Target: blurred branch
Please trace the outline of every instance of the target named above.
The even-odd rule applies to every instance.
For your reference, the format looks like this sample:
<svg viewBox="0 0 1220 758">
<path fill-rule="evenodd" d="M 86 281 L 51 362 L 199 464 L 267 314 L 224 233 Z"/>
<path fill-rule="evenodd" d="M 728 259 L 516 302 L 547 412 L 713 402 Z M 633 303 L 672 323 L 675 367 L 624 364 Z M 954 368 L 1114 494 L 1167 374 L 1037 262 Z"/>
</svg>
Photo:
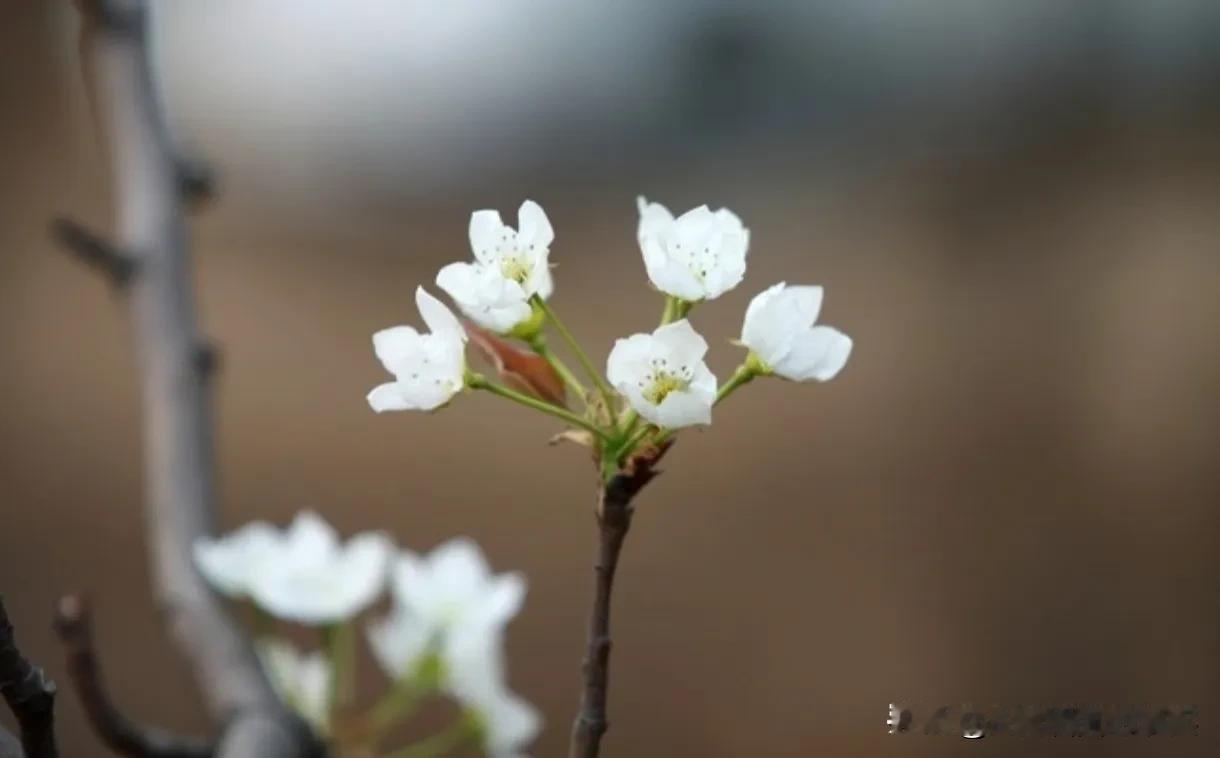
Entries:
<svg viewBox="0 0 1220 758">
<path fill-rule="evenodd" d="M 210 362 L 200 358 L 182 203 L 183 165 L 172 150 L 157 95 L 147 47 L 148 3 L 144 0 L 76 0 L 83 17 L 81 50 L 115 178 L 117 248 L 130 255 L 140 271 L 128 288 L 142 394 L 145 448 L 145 507 L 155 590 L 168 627 L 180 651 L 187 657 L 213 719 L 223 730 L 215 753 L 221 758 L 273 758 L 313 754 L 317 747 L 307 727 L 280 702 L 262 670 L 249 640 L 232 621 L 191 563 L 193 542 L 213 532 L 213 503 L 211 429 L 204 372 Z"/>
<path fill-rule="evenodd" d="M 54 730 L 54 701 L 56 690 L 54 683 L 48 679 L 43 671 L 29 662 L 18 649 L 13 627 L 0 597 L 0 692 L 19 723 L 21 750 L 15 750 L 15 740 L 0 738 L 0 755 L 23 756 L 27 758 L 57 758 L 58 754 Z"/>
<path fill-rule="evenodd" d="M 569 758 L 596 758 L 599 754 L 601 739 L 609 727 L 607 708 L 609 676 L 609 657 L 611 649 L 610 620 L 612 590 L 620 553 L 632 520 L 634 498 L 647 483 L 660 473 L 655 467 L 673 443 L 668 443 L 631 457 L 620 472 L 616 473 L 600 490 L 596 515 L 599 539 L 595 566 L 595 590 L 589 625 L 586 653 L 583 665 L 584 687 L 579 711 L 574 723 L 569 750 Z"/>
<path fill-rule="evenodd" d="M 70 219 L 64 218 L 55 218 L 51 225 L 52 236 L 70 253 L 88 265 L 97 269 L 109 278 L 111 282 L 117 286 L 122 286 L 128 283 L 136 270 L 135 259 L 123 252 L 101 237 L 91 232 L 82 225 Z"/>
<path fill-rule="evenodd" d="M 116 753 L 134 758 L 210 758 L 214 753 L 214 747 L 204 741 L 180 736 L 134 723 L 117 710 L 106 691 L 93 640 L 91 611 L 83 597 L 67 596 L 60 600 L 56 611 L 55 628 L 66 650 L 68 672 L 92 728 L 106 746 Z"/>
</svg>

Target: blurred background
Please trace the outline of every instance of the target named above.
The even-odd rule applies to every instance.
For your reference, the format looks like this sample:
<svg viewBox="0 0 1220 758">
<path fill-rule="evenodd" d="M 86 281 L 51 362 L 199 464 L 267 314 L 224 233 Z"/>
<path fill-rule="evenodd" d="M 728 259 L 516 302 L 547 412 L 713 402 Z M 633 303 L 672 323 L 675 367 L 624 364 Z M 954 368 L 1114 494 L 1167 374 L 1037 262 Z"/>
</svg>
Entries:
<svg viewBox="0 0 1220 758">
<path fill-rule="evenodd" d="M 539 200 L 555 225 L 556 307 L 598 357 L 620 336 L 652 328 L 661 310 L 634 244 L 637 193 L 680 211 L 702 203 L 733 208 L 753 231 L 746 283 L 692 317 L 712 345 L 709 364 L 723 378 L 741 357 L 733 345 L 748 298 L 778 280 L 825 285 L 824 320 L 856 338 L 848 369 L 825 386 L 758 381 L 719 410 L 711 430 L 683 434 L 661 477 L 642 494 L 616 587 L 608 756 L 1213 755 L 1220 694 L 1220 472 L 1220 5 L 1211 0 L 1011 0 L 624 3 L 218 0 L 156 4 L 153 30 L 159 79 L 177 140 L 219 170 L 221 196 L 191 224 L 202 325 L 223 348 L 217 433 L 221 512 L 226 529 L 258 517 L 284 524 L 298 508 L 315 507 L 345 533 L 383 527 L 416 551 L 462 533 L 480 541 L 498 570 L 524 570 L 531 583 L 525 611 L 510 627 L 511 683 L 547 715 L 535 755 L 563 755 L 575 705 L 591 581 L 593 471 L 580 449 L 544 445 L 555 425 L 488 396 L 465 396 L 438 415 L 373 415 L 363 396 L 384 377 L 368 342 L 375 329 L 416 320 L 411 293 L 447 262 L 468 258 L 469 212 Z M 141 508 L 141 445 L 132 347 L 122 299 L 48 242 L 47 221 L 58 212 L 111 229 L 110 172 L 93 127 L 76 51 L 77 18 L 68 3 L 7 2 L 0 12 L 0 586 L 28 653 L 65 678 L 48 617 L 60 593 L 85 588 L 95 599 L 100 644 L 115 696 L 132 716 L 182 730 L 203 730 L 203 710 L 150 600 Z M 884 723 L 889 702 L 925 707 L 962 704 L 1199 704 L 1200 738 L 1041 740 L 888 737 Z M 60 709 L 67 754 L 100 755 L 73 695 L 64 691 Z"/>
</svg>

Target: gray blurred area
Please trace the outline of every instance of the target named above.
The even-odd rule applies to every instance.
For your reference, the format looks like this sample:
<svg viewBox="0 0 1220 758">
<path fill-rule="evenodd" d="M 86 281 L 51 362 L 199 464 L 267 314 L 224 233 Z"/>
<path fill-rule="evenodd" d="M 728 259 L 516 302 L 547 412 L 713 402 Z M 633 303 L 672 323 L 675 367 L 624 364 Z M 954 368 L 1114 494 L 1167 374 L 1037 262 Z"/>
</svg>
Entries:
<svg viewBox="0 0 1220 758">
<path fill-rule="evenodd" d="M 481 541 L 496 567 L 529 575 L 527 610 L 510 626 L 511 681 L 548 716 L 536 756 L 562 755 L 576 702 L 591 570 L 593 472 L 579 449 L 546 447 L 551 423 L 483 396 L 462 397 L 441 414 L 374 416 L 363 395 L 383 378 L 368 339 L 377 328 L 415 320 L 410 294 L 443 264 L 469 256 L 465 228 L 471 210 L 539 200 L 555 225 L 556 307 L 601 360 L 614 338 L 653 327 L 660 310 L 634 245 L 637 193 L 681 210 L 702 203 L 733 208 L 753 231 L 745 284 L 693 314 L 722 378 L 741 356 L 732 339 L 750 296 L 778 280 L 825 285 L 824 319 L 856 338 L 856 351 L 843 375 L 823 386 L 757 382 L 731 398 L 708 431 L 683 434 L 660 479 L 641 496 L 617 587 L 608 756 L 1214 755 L 1220 699 L 1220 512 L 1220 6 L 1210 0 L 973 2 L 969 0 L 617 3 L 217 1 L 157 3 L 155 33 L 162 87 L 177 139 L 218 168 L 223 194 L 192 224 L 203 325 L 224 349 L 217 434 L 223 520 L 227 527 L 315 507 L 345 532 L 382 527 L 416 550 L 461 533 Z M 47 220 L 63 212 L 106 230 L 113 198 L 80 76 L 71 4 L 9 2 L 0 9 L 0 562 L 0 586 L 28 652 L 64 678 L 48 617 L 61 592 L 90 591 L 113 692 L 132 716 L 178 729 L 202 729 L 202 711 L 181 663 L 162 633 L 149 592 L 140 506 L 140 440 L 131 350 L 122 299 L 48 243 Z M 1047 741 L 886 735 L 888 703 L 922 705 L 1199 704 L 1201 737 Z M 60 696 L 66 753 L 100 755 L 72 695 Z M 370 667 L 364 689 L 382 686 Z"/>
</svg>

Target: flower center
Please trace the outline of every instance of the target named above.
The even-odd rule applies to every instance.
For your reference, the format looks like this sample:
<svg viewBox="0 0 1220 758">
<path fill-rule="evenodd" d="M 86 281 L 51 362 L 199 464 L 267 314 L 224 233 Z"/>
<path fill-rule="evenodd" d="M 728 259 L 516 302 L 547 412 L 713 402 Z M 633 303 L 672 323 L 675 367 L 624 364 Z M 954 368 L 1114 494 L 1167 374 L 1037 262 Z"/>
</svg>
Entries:
<svg viewBox="0 0 1220 758">
<path fill-rule="evenodd" d="M 531 267 L 525 259 L 517 255 L 502 255 L 500 262 L 500 266 L 501 272 L 504 277 L 515 281 L 520 284 L 524 284 L 530 276 L 531 271 Z"/>
<path fill-rule="evenodd" d="M 673 256 L 687 267 L 695 278 L 701 283 L 708 277 L 709 271 L 719 266 L 719 251 L 713 251 L 710 245 L 700 247 L 689 244 L 685 245 L 676 241 L 671 249 Z"/>
<path fill-rule="evenodd" d="M 651 405 L 660 405 L 670 393 L 684 391 L 690 384 L 693 374 L 687 365 L 680 366 L 675 370 L 669 368 L 667 358 L 656 358 L 651 361 L 651 369 L 639 383 L 642 395 Z"/>
</svg>

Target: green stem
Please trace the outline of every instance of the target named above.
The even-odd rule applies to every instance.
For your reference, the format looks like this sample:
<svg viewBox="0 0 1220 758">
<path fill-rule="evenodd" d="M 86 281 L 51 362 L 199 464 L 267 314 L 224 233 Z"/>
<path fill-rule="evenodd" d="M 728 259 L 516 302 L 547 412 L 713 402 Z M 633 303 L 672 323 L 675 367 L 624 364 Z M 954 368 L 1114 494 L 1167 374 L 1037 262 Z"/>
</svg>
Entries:
<svg viewBox="0 0 1220 758">
<path fill-rule="evenodd" d="M 535 305 L 541 309 L 547 318 L 551 322 L 577 358 L 582 367 L 595 384 L 606 406 L 607 413 L 613 418 L 615 405 L 613 392 L 592 363 L 573 335 L 561 321 L 547 303 L 540 297 L 536 295 L 532 298 Z"/>
<path fill-rule="evenodd" d="M 410 716 L 427 693 L 427 688 L 419 686 L 409 679 L 404 678 L 396 682 L 390 691 L 373 705 L 367 716 L 368 726 L 374 735 L 378 735 L 399 721 Z"/>
<path fill-rule="evenodd" d="M 620 446 L 616 450 L 614 454 L 614 460 L 617 464 L 623 457 L 631 452 L 640 441 L 652 430 L 651 426 L 647 424 L 641 427 Z"/>
<path fill-rule="evenodd" d="M 666 325 L 676 320 L 676 315 L 678 299 L 671 295 L 666 295 L 665 303 L 660 324 L 662 326 Z"/>
<path fill-rule="evenodd" d="M 725 384 L 720 387 L 714 405 L 721 402 L 740 387 L 749 382 L 756 376 L 756 371 L 745 363 L 737 368 L 735 372 Z"/>
<path fill-rule="evenodd" d="M 467 386 L 473 389 L 482 389 L 505 398 L 563 420 L 569 424 L 585 429 L 606 440 L 610 440 L 609 435 L 604 431 L 587 420 L 567 410 L 508 388 L 490 381 L 478 374 L 470 373 L 466 379 Z"/>
<path fill-rule="evenodd" d="M 540 333 L 529 341 L 530 345 L 539 356 L 543 358 L 553 367 L 563 380 L 565 384 L 583 400 L 587 398 L 586 389 L 576 376 L 556 354 L 550 348 Z"/>
<path fill-rule="evenodd" d="M 353 685 L 355 642 L 353 624 L 339 623 L 326 628 L 324 634 L 331 668 L 329 685 L 330 691 L 330 702 L 332 711 L 349 703 L 353 693 Z"/>
<path fill-rule="evenodd" d="M 462 719 L 444 731 L 413 744 L 389 753 L 385 758 L 437 758 L 469 744 L 475 744 L 480 740 L 481 730 L 475 720 L 469 717 L 463 717 Z"/>
</svg>

